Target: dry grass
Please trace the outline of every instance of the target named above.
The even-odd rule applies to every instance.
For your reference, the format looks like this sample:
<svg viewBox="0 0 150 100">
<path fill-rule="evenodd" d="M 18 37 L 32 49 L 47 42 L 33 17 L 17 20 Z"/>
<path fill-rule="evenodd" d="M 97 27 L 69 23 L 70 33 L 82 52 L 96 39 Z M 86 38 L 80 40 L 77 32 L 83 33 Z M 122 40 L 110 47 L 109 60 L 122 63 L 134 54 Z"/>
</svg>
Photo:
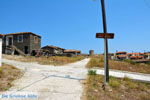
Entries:
<svg viewBox="0 0 150 100">
<path fill-rule="evenodd" d="M 104 90 L 102 87 L 103 85 L 103 77 L 99 75 L 89 75 L 85 83 L 85 95 L 84 99 L 87 100 L 150 100 L 150 95 L 149 97 L 150 91 L 150 84 L 148 83 L 143 83 L 135 81 L 133 81 L 127 78 L 122 79 L 118 79 L 113 77 L 110 78 L 110 82 L 109 87 Z"/>
<path fill-rule="evenodd" d="M 12 82 L 18 78 L 21 77 L 22 73 L 20 70 L 14 67 L 9 65 L 4 64 L 2 65 L 4 66 L 0 67 L 0 91 L 4 91 L 7 90 L 13 85 Z"/>
<path fill-rule="evenodd" d="M 10 59 L 11 60 L 15 60 L 23 62 L 38 62 L 39 64 L 46 65 L 62 65 L 75 62 L 78 61 L 79 61 L 85 58 L 84 56 L 79 56 L 71 57 L 59 56 L 45 57 L 40 57 L 26 56 L 28 57 L 18 56 L 4 55 L 3 54 L 3 58 Z"/>
<path fill-rule="evenodd" d="M 111 60 L 110 59 L 109 64 L 110 69 L 122 70 L 125 71 L 138 72 L 143 73 L 150 74 L 150 64 L 146 64 L 140 63 L 142 64 L 136 63 L 138 64 L 129 62 L 121 61 L 117 61 Z M 103 68 L 104 64 L 103 57 L 92 57 L 90 61 L 87 65 L 88 68 L 98 67 Z"/>
</svg>

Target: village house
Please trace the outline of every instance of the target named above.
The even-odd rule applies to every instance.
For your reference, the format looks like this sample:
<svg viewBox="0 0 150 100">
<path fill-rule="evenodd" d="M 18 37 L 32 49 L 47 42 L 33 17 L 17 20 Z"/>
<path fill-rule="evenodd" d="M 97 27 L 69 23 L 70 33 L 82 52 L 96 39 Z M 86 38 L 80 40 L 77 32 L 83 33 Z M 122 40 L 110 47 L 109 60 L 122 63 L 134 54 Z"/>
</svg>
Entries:
<svg viewBox="0 0 150 100">
<path fill-rule="evenodd" d="M 66 54 L 68 56 L 76 56 L 81 54 L 81 51 L 77 50 L 73 50 L 69 49 L 68 50 L 64 50 L 64 54 Z"/>
<path fill-rule="evenodd" d="M 80 53 L 81 55 L 81 51 L 77 50 L 67 50 L 63 48 L 58 47 L 56 46 L 48 45 L 41 48 L 41 49 L 44 54 L 44 55 L 49 56 L 66 56 L 70 57 L 79 55 Z"/>
<path fill-rule="evenodd" d="M 114 59 L 121 60 L 127 59 L 127 52 L 122 51 L 120 52 L 116 52 L 114 55 Z"/>
<path fill-rule="evenodd" d="M 38 35 L 34 33 L 30 32 L 17 32 L 19 33 L 14 33 L 4 34 L 2 37 L 3 42 L 2 46 L 3 46 L 2 50 L 3 54 L 20 55 L 27 56 L 25 55 L 36 56 L 71 56 L 69 57 L 74 56 L 81 54 L 81 51 L 77 50 L 66 50 L 63 48 L 58 47 L 56 46 L 48 45 L 41 48 L 41 36 Z"/>
<path fill-rule="evenodd" d="M 34 33 L 30 32 L 17 32 L 19 33 L 14 33 L 4 34 L 3 37 L 3 50 L 2 50 L 4 54 L 16 54 L 25 55 L 29 55 L 31 54 L 33 50 L 37 50 L 41 48 L 41 36 L 38 35 Z"/>
<path fill-rule="evenodd" d="M 150 52 L 145 52 L 144 54 L 146 59 L 150 59 Z"/>
<path fill-rule="evenodd" d="M 45 52 L 44 56 L 45 55 L 53 56 L 58 55 L 62 55 L 65 49 L 63 48 L 58 47 L 50 45 L 46 45 L 48 46 L 45 46 L 41 48 L 43 52 Z"/>
<path fill-rule="evenodd" d="M 116 52 L 114 55 L 114 59 L 121 60 L 128 59 L 135 60 L 142 59 L 146 59 L 148 57 L 148 53 L 146 57 L 146 54 L 142 53 L 134 53 L 120 52 Z"/>
<path fill-rule="evenodd" d="M 127 55 L 129 59 L 144 59 L 144 53 L 128 53 Z"/>
</svg>

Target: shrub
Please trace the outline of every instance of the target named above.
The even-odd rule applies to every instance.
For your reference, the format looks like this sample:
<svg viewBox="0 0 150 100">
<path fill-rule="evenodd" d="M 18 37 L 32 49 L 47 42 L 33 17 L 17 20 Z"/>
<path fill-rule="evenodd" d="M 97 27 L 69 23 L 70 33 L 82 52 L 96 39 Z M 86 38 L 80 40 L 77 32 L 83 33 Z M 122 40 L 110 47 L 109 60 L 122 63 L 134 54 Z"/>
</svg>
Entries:
<svg viewBox="0 0 150 100">
<path fill-rule="evenodd" d="M 0 67 L 0 79 L 2 76 L 2 67 Z"/>
<path fill-rule="evenodd" d="M 131 61 L 133 60 L 128 59 L 124 59 L 126 60 L 122 60 L 133 65 L 137 64 L 138 63 Z"/>
<path fill-rule="evenodd" d="M 110 80 L 109 85 L 113 87 L 113 88 L 117 88 L 120 87 L 121 83 L 118 79 L 114 77 L 110 77 Z"/>
<path fill-rule="evenodd" d="M 88 75 L 96 75 L 96 70 L 88 70 Z"/>
<path fill-rule="evenodd" d="M 0 91 L 4 91 L 8 89 L 12 86 L 12 81 L 14 81 L 16 79 L 20 78 L 22 74 L 21 70 L 18 69 L 10 65 L 3 64 L 3 65 L 4 66 L 0 67 Z"/>
<path fill-rule="evenodd" d="M 103 59 L 99 58 L 91 58 L 91 59 L 87 65 L 88 68 L 97 67 L 102 67 L 103 61 Z"/>
</svg>

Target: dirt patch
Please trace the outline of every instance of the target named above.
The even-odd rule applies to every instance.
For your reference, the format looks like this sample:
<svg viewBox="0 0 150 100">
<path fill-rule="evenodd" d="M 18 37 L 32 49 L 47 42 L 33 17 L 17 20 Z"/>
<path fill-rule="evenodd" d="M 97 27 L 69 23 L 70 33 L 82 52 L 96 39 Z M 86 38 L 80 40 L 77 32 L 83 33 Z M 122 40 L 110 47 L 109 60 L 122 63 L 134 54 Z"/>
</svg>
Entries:
<svg viewBox="0 0 150 100">
<path fill-rule="evenodd" d="M 1 66 L 0 69 L 0 91 L 4 91 L 8 90 L 11 86 L 13 86 L 12 82 L 20 77 L 21 77 L 22 73 L 20 70 L 14 67 L 9 65 L 3 64 L 2 68 Z"/>
<path fill-rule="evenodd" d="M 122 79 L 118 79 L 113 77 L 110 78 L 110 83 L 108 87 L 108 88 L 103 89 L 103 77 L 99 75 L 89 75 L 88 77 L 85 85 L 86 99 L 85 98 L 82 100 L 150 100 L 150 95 L 149 97 L 150 91 L 150 84 L 148 83 L 144 83 L 131 80 L 127 78 Z"/>
</svg>

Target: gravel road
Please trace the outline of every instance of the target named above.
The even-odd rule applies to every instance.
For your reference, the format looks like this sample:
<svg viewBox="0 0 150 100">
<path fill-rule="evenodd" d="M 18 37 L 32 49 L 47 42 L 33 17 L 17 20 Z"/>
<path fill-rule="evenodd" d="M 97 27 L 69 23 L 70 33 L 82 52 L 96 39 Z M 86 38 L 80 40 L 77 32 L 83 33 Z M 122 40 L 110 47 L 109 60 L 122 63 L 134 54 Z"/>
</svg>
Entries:
<svg viewBox="0 0 150 100">
<path fill-rule="evenodd" d="M 3 59 L 2 61 L 7 64 L 9 64 L 17 67 L 18 68 L 23 70 L 25 72 L 24 73 L 23 77 L 19 79 L 14 82 L 14 86 L 7 91 L 3 93 L 1 93 L 0 98 L 0 100 L 80 100 L 80 99 L 82 95 L 83 89 L 82 85 L 81 80 L 85 79 L 87 74 L 87 70 L 85 67 L 85 66 L 88 62 L 91 59 L 85 59 L 81 61 L 74 63 L 62 66 L 61 66 L 41 65 L 36 63 L 31 63 L 15 61 L 11 60 Z"/>
</svg>

